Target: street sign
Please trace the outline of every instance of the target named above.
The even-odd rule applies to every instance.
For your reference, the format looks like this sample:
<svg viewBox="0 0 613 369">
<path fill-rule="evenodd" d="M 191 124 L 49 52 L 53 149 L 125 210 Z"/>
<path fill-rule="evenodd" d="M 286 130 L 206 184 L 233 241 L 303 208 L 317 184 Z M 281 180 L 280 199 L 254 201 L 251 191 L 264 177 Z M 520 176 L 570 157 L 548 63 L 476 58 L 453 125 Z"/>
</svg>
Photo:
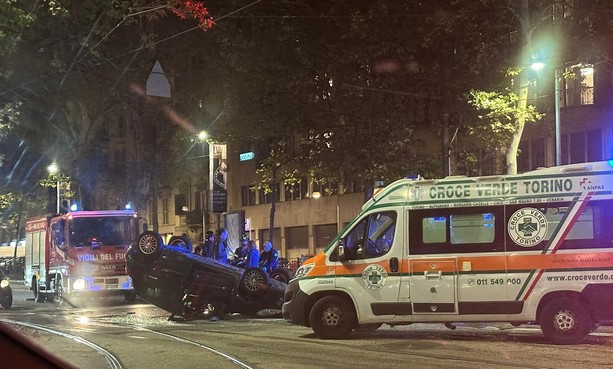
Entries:
<svg viewBox="0 0 613 369">
<path fill-rule="evenodd" d="M 170 85 L 165 73 L 162 68 L 160 63 L 157 59 L 150 73 L 146 83 L 146 94 L 149 96 L 167 97 L 167 98 L 171 97 L 170 90 Z"/>
</svg>

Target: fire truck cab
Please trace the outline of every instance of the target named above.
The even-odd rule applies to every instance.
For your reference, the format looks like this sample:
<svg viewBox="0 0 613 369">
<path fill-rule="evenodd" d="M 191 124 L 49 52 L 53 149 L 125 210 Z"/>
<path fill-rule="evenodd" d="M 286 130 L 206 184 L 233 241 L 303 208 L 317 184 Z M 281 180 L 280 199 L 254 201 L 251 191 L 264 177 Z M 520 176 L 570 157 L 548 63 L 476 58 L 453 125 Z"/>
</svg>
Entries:
<svg viewBox="0 0 613 369">
<path fill-rule="evenodd" d="M 26 235 L 24 281 L 26 286 L 32 290 L 37 302 L 70 300 L 75 298 L 123 294 L 128 301 L 134 301 L 136 296 L 131 280 L 125 270 L 125 252 L 143 229 L 143 223 L 134 211 L 77 211 L 48 217 L 44 216 L 31 219 L 26 224 Z"/>
</svg>

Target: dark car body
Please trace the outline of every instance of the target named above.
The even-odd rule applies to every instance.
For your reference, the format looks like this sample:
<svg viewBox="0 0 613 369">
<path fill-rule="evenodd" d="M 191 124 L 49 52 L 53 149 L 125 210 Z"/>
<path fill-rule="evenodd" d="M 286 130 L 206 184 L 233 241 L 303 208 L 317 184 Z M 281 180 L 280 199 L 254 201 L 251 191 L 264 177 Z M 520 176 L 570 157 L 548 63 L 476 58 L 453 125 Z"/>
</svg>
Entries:
<svg viewBox="0 0 613 369">
<path fill-rule="evenodd" d="M 13 298 L 12 289 L 9 282 L 8 278 L 4 273 L 2 269 L 0 269 L 0 306 L 5 309 L 9 309 L 12 305 Z"/>
<path fill-rule="evenodd" d="M 127 268 L 138 296 L 151 303 L 174 314 L 189 318 L 203 317 L 212 307 L 217 311 L 216 315 L 227 313 L 240 313 L 252 315 L 263 309 L 281 309 L 286 283 L 267 278 L 265 273 L 261 273 L 265 278 L 259 282 L 255 288 L 245 287 L 245 273 L 255 272 L 260 277 L 256 270 L 242 269 L 218 262 L 214 259 L 190 253 L 183 247 L 164 245 L 152 251 L 142 241 L 142 234 L 138 242 L 132 245 L 126 255 Z M 153 239 L 161 240 L 152 232 L 145 232 Z"/>
</svg>

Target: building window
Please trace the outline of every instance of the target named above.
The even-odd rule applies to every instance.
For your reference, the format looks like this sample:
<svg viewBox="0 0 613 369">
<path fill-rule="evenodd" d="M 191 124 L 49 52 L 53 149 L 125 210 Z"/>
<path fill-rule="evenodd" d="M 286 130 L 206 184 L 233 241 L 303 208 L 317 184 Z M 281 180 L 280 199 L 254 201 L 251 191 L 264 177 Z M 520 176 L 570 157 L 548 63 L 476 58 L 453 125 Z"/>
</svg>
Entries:
<svg viewBox="0 0 613 369">
<path fill-rule="evenodd" d="M 337 194 L 338 190 L 338 185 L 336 182 L 330 181 L 326 181 L 322 183 L 315 183 L 313 186 L 313 192 L 318 192 L 323 196 L 327 196 Z"/>
<path fill-rule="evenodd" d="M 188 204 L 187 199 L 187 195 L 185 194 L 178 194 L 174 196 L 175 202 L 175 215 L 182 215 L 186 212 L 183 209 L 185 205 L 185 208 Z"/>
<path fill-rule="evenodd" d="M 254 205 L 256 204 L 255 188 L 256 187 L 252 185 L 248 185 L 246 186 L 241 186 L 241 206 L 245 206 Z"/>
<path fill-rule="evenodd" d="M 281 250 L 281 235 L 280 228 L 274 228 L 272 244 L 275 249 L 277 250 Z M 259 246 L 261 250 L 263 250 L 265 242 L 270 240 L 270 235 L 268 227 L 267 229 L 261 229 L 259 232 L 260 237 L 258 238 L 260 239 Z"/>
<path fill-rule="evenodd" d="M 308 226 L 300 226 L 298 227 L 287 227 L 285 231 L 286 245 L 286 249 L 308 249 Z"/>
<path fill-rule="evenodd" d="M 563 106 L 570 106 L 589 105 L 594 104 L 594 67 L 590 64 L 579 64 L 565 69 L 563 76 L 563 83 L 564 87 L 561 91 L 560 101 Z"/>
<path fill-rule="evenodd" d="M 169 213 L 168 209 L 169 209 L 168 203 L 168 199 L 163 199 L 162 202 L 162 224 L 166 225 L 169 224 Z"/>
<path fill-rule="evenodd" d="M 314 244 L 316 250 L 324 248 L 329 245 L 337 234 L 337 224 L 325 224 L 323 225 L 316 225 L 313 227 L 314 235 Z"/>
<path fill-rule="evenodd" d="M 298 182 L 292 185 L 286 184 L 285 187 L 285 200 L 288 201 L 293 200 L 302 199 L 306 198 L 307 194 L 307 182 L 306 178 L 301 178 Z"/>
<path fill-rule="evenodd" d="M 602 132 L 599 128 L 594 130 L 575 132 L 568 135 L 562 135 L 562 164 L 587 162 L 603 160 L 603 151 Z"/>
<path fill-rule="evenodd" d="M 259 204 L 264 204 L 271 203 L 272 201 L 273 192 L 272 191 L 268 192 L 267 193 L 265 189 L 261 188 L 258 190 L 259 200 Z M 274 187 L 274 193 L 276 197 L 276 200 L 278 200 L 279 196 L 280 187 L 278 182 L 275 182 Z"/>
<path fill-rule="evenodd" d="M 149 222 L 151 224 L 153 223 L 153 219 L 154 215 L 152 203 L 153 202 L 149 201 L 147 203 L 147 210 Z"/>
<path fill-rule="evenodd" d="M 520 150 L 517 165 L 518 163 L 518 171 L 523 172 L 545 166 L 545 139 L 535 139 L 533 140 L 528 140 L 520 142 Z"/>
</svg>

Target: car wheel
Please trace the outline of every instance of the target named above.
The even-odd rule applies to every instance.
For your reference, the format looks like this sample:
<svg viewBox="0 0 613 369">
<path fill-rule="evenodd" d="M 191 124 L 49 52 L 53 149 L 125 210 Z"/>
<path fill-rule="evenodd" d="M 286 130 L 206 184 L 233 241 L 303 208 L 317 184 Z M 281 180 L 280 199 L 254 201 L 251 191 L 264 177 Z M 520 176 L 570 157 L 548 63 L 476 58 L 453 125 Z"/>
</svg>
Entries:
<svg viewBox="0 0 613 369">
<path fill-rule="evenodd" d="M 0 302 L 0 305 L 6 310 L 10 309 L 12 305 L 13 299 L 12 292 L 10 289 L 9 292 Z"/>
<path fill-rule="evenodd" d="M 187 237 L 183 236 L 172 236 L 169 241 L 168 244 L 174 246 L 183 248 L 188 252 L 192 253 L 192 244 L 190 240 Z"/>
<path fill-rule="evenodd" d="M 270 273 L 270 278 L 278 280 L 287 284 L 292 279 L 291 275 L 289 271 L 284 269 L 277 269 Z"/>
<path fill-rule="evenodd" d="M 161 236 L 157 232 L 151 231 L 145 231 L 138 237 L 137 242 L 137 250 L 141 253 L 146 257 L 154 258 L 158 256 L 162 249 L 163 241 Z"/>
<path fill-rule="evenodd" d="M 591 331 L 593 324 L 587 307 L 578 301 L 570 298 L 558 298 L 547 303 L 541 312 L 539 321 L 543 335 L 555 344 L 576 344 L 581 342 Z"/>
<path fill-rule="evenodd" d="M 269 285 L 270 281 L 268 275 L 261 268 L 255 267 L 252 267 L 245 269 L 242 275 L 240 283 L 241 287 L 247 294 L 252 295 L 257 295 L 265 291 L 265 290 Z"/>
<path fill-rule="evenodd" d="M 338 296 L 326 296 L 316 302 L 311 310 L 309 317 L 310 325 L 317 336 L 326 339 L 344 338 L 353 330 L 356 325 L 356 317 L 353 308 L 347 300 Z"/>
</svg>

